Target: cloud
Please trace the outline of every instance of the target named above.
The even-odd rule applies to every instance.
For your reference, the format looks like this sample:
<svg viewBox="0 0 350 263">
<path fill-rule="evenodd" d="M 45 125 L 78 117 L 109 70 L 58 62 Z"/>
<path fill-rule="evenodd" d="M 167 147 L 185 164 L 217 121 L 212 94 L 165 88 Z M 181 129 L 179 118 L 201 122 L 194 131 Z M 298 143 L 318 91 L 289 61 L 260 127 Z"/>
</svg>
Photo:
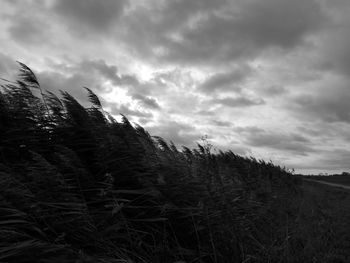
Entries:
<svg viewBox="0 0 350 263">
<path fill-rule="evenodd" d="M 310 159 L 308 158 L 307 162 L 290 162 L 290 167 L 296 167 L 305 174 L 317 174 L 321 172 L 338 173 L 345 171 L 349 171 L 350 169 L 349 161 L 350 157 L 350 151 L 340 148 L 335 149 L 322 151 L 317 152 L 320 154 L 316 158 Z"/>
<path fill-rule="evenodd" d="M 339 148 L 327 153 L 318 163 L 323 169 L 331 170 L 335 169 L 337 170 L 348 171 L 350 170 L 350 166 L 349 162 L 350 158 L 350 151 L 349 151 L 345 149 L 341 149 Z"/>
<path fill-rule="evenodd" d="M 246 107 L 260 105 L 265 104 L 265 101 L 262 99 L 253 99 L 241 96 L 239 97 L 229 97 L 212 99 L 211 102 L 217 104 L 228 107 L 233 107 L 231 108 L 240 107 Z"/>
<path fill-rule="evenodd" d="M 233 144 L 234 143 L 226 144 L 227 145 L 221 145 L 221 148 L 228 151 L 232 151 L 235 154 L 248 156 L 252 154 L 252 150 L 250 148 Z"/>
<path fill-rule="evenodd" d="M 294 154 L 303 156 L 316 151 L 313 147 L 312 142 L 307 138 L 302 135 L 295 133 L 288 133 L 269 131 L 256 127 L 252 126 L 251 127 L 240 127 L 234 128 L 237 132 L 244 136 L 244 142 L 250 146 L 262 148 L 268 148 L 286 152 L 290 152 Z"/>
<path fill-rule="evenodd" d="M 212 120 L 211 123 L 216 126 L 221 127 L 231 127 L 232 125 L 232 123 L 228 121 Z"/>
<path fill-rule="evenodd" d="M 319 62 L 319 68 L 325 71 L 332 71 L 335 73 L 342 74 L 349 77 L 350 71 L 350 21 L 349 17 L 350 7 L 349 2 L 345 0 L 336 0 L 332 1 L 322 1 L 328 14 L 330 22 L 323 28 L 322 33 L 314 37 L 314 48 L 318 48 Z"/>
<path fill-rule="evenodd" d="M 103 59 L 99 60 L 83 60 L 77 63 L 64 64 L 64 63 L 51 65 L 57 70 L 55 72 L 49 71 L 38 72 L 37 75 L 42 87 L 59 95 L 59 90 L 67 91 L 83 104 L 89 104 L 87 95 L 84 87 L 88 87 L 96 93 L 112 94 L 115 88 L 123 89 L 125 95 L 130 97 L 130 103 L 122 103 L 115 100 L 110 101 L 110 95 L 106 95 L 109 100 L 103 100 L 103 105 L 111 110 L 111 114 L 115 115 L 124 114 L 132 120 L 135 116 L 137 121 L 142 118 L 144 124 L 153 119 L 153 113 L 147 110 L 159 110 L 160 106 L 155 98 L 138 93 L 144 91 L 142 84 L 135 75 L 127 75 L 120 74 L 118 68 L 114 65 L 107 64 Z M 131 100 L 138 102 L 139 108 Z"/>
<path fill-rule="evenodd" d="M 98 60 L 82 60 L 81 62 L 77 63 L 66 69 L 67 73 L 73 71 L 84 74 L 89 80 L 93 76 L 100 80 L 102 78 L 105 80 L 110 82 L 113 86 L 117 87 L 121 87 L 128 92 L 128 94 L 136 100 L 140 101 L 144 106 L 150 107 L 155 109 L 160 107 L 155 99 L 148 96 L 152 89 L 154 89 L 157 84 L 153 78 L 149 81 L 141 81 L 136 74 L 124 74 L 120 73 L 118 67 L 115 65 L 107 64 L 105 60 L 101 59 Z"/>
<path fill-rule="evenodd" d="M 317 161 L 329 160 L 329 165 L 334 168 L 337 163 L 337 153 L 347 156 L 346 152 L 338 151 L 341 146 L 349 147 L 350 108 L 349 103 L 350 55 L 350 5 L 348 0 L 178 0 L 170 1 L 148 0 L 141 1 L 107 0 L 95 1 L 89 0 L 3 1 L 0 12 L 2 23 L 0 24 L 2 49 L 0 56 L 0 77 L 15 79 L 9 76 L 18 68 L 13 61 L 17 60 L 27 63 L 36 73 L 43 86 L 57 93 L 58 89 L 67 90 L 81 102 L 87 102 L 87 95 L 82 86 L 89 87 L 100 96 L 104 105 L 115 114 L 123 113 L 132 120 L 151 128 L 151 134 L 160 135 L 179 144 L 191 145 L 205 134 L 210 134 L 215 145 L 221 149 L 233 148 L 242 153 L 253 152 L 264 158 L 274 157 L 301 167 L 307 163 L 317 167 Z"/>
<path fill-rule="evenodd" d="M 267 48 L 276 47 L 287 49 L 292 49 L 303 43 L 305 36 L 314 32 L 320 28 L 325 19 L 325 15 L 317 1 L 311 0 L 263 0 L 235 1 L 234 4 L 228 1 L 203 1 L 193 0 L 190 5 L 188 1 L 173 1 L 165 2 L 161 5 L 155 5 L 141 6 L 133 10 L 126 19 L 125 23 L 127 27 L 125 38 L 133 50 L 143 57 L 155 58 L 159 61 L 174 63 L 196 64 L 209 63 L 223 63 L 243 58 L 252 58 Z"/>
<path fill-rule="evenodd" d="M 258 1 L 254 0 L 250 1 L 241 1 L 244 2 L 239 13 L 239 18 L 236 24 L 237 31 L 244 33 L 261 46 L 277 46 L 285 48 L 291 48 L 297 46 L 302 41 L 304 36 L 320 28 L 326 17 L 322 10 L 321 6 L 318 1 L 310 0 L 296 0 L 292 1 L 284 0 L 270 0 Z"/>
<path fill-rule="evenodd" d="M 134 94 L 133 93 L 132 98 L 140 102 L 144 107 L 154 109 L 160 109 L 160 107 L 158 103 L 154 98 L 145 96 L 140 94 Z"/>
<path fill-rule="evenodd" d="M 195 114 L 202 116 L 214 116 L 217 114 L 213 111 L 207 110 L 198 110 L 200 111 L 196 111 Z"/>
<path fill-rule="evenodd" d="M 246 134 L 246 133 L 251 134 L 261 133 L 265 132 L 265 130 L 261 128 L 254 126 L 237 126 L 239 127 L 235 127 L 234 129 L 236 132 Z"/>
<path fill-rule="evenodd" d="M 10 35 L 12 39 L 21 44 L 26 45 L 34 45 L 38 44 L 40 45 L 46 41 L 50 41 L 48 34 L 49 25 L 44 27 L 43 26 L 42 22 L 36 19 L 31 18 L 27 17 L 21 17 L 19 16 L 12 20 L 13 22 L 8 30 Z"/>
<path fill-rule="evenodd" d="M 325 52 L 323 57 L 324 63 L 323 65 L 326 70 L 331 70 L 336 72 L 345 76 L 350 76 L 350 46 L 349 48 L 350 42 L 350 29 L 349 31 L 350 24 L 350 20 L 340 28 L 336 29 L 327 33 L 327 37 L 320 40 L 323 41 L 323 48 L 322 52 Z"/>
<path fill-rule="evenodd" d="M 34 71 L 38 78 L 39 82 L 43 88 L 58 94 L 60 90 L 66 91 L 76 98 L 82 103 L 86 103 L 88 99 L 84 87 L 87 87 L 97 93 L 103 92 L 103 93 L 111 91 L 111 87 L 104 85 L 106 80 L 113 82 L 111 83 L 121 82 L 121 78 L 118 74 L 117 67 L 108 65 L 102 60 L 83 60 L 77 63 L 68 63 L 54 64 L 50 65 L 55 69 L 54 71 L 48 70 L 40 71 L 38 72 Z"/>
<path fill-rule="evenodd" d="M 88 100 L 87 94 L 83 87 L 88 87 L 96 91 L 99 87 L 99 83 L 92 79 L 87 79 L 85 75 L 79 74 L 75 74 L 71 76 L 67 76 L 59 73 L 44 71 L 46 72 L 40 72 L 36 74 L 40 84 L 43 89 L 50 91 L 58 95 L 60 94 L 60 90 L 65 91 L 69 93 L 74 97 L 81 103 L 85 104 Z"/>
<path fill-rule="evenodd" d="M 147 127 L 147 130 L 154 136 L 159 136 L 168 141 L 173 141 L 175 145 L 179 147 L 181 146 L 194 147 L 196 143 L 203 135 L 197 131 L 193 126 L 188 124 L 176 121 L 162 120 L 159 125 L 151 126 Z"/>
<path fill-rule="evenodd" d="M 88 74 L 93 71 L 97 72 L 102 76 L 116 84 L 118 84 L 122 83 L 122 79 L 118 74 L 118 68 L 114 65 L 107 65 L 105 61 L 101 59 L 99 60 L 84 60 L 75 66 L 76 67 L 76 71 L 83 72 L 81 73 L 85 72 Z"/>
<path fill-rule="evenodd" d="M 269 97 L 279 97 L 281 95 L 288 93 L 288 91 L 285 87 L 278 85 L 274 85 L 270 86 L 259 88 L 258 92 L 259 92 Z"/>
<path fill-rule="evenodd" d="M 328 83 L 323 83 L 322 86 L 318 87 L 318 92 L 310 94 L 304 94 L 298 95 L 292 99 L 289 109 L 295 114 L 304 120 L 308 120 L 313 122 L 317 121 L 330 122 L 330 123 L 337 122 L 341 122 L 350 123 L 350 103 L 349 105 L 350 97 L 348 82 L 342 83 L 332 83 L 333 86 L 328 86 Z"/>
<path fill-rule="evenodd" d="M 57 91 L 61 89 L 71 92 L 73 96 L 77 96 L 78 99 L 83 99 L 81 91 L 83 87 L 87 87 L 91 89 L 95 92 L 102 92 L 104 93 L 113 91 L 113 89 L 117 87 L 122 89 L 129 95 L 140 102 L 144 106 L 155 109 L 159 106 L 156 100 L 152 98 L 135 92 L 142 92 L 147 93 L 146 85 L 143 85 L 138 79 L 136 75 L 124 74 L 119 73 L 118 67 L 114 65 L 110 65 L 100 58 L 99 60 L 82 60 L 79 62 L 71 63 L 52 63 L 51 66 L 56 71 L 42 71 L 37 73 L 39 80 L 43 87 Z"/>
<path fill-rule="evenodd" d="M 238 92 L 242 89 L 238 85 L 242 83 L 248 76 L 253 71 L 250 67 L 246 65 L 241 65 L 234 70 L 227 72 L 214 74 L 207 79 L 199 85 L 198 90 L 207 93 L 211 93 L 216 91 L 220 92 L 225 91 L 231 91 Z"/>
<path fill-rule="evenodd" d="M 336 124 L 336 129 L 334 123 L 328 122 L 319 121 L 317 122 L 306 122 L 301 124 L 304 126 L 297 127 L 296 133 L 297 132 L 307 137 L 312 138 L 312 142 L 316 145 L 319 145 L 329 150 L 331 148 L 327 148 L 328 145 L 334 145 L 334 147 L 338 145 L 348 145 L 350 142 L 350 136 L 349 131 L 350 127 L 350 123 L 340 122 Z"/>
<path fill-rule="evenodd" d="M 52 16 L 49 23 L 48 21 L 47 6 L 48 1 L 28 1 L 25 0 L 21 1 L 3 1 L 2 6 L 4 13 L 0 12 L 1 21 L 6 26 L 1 29 L 4 34 L 1 36 L 9 35 L 5 42 L 10 42 L 13 44 L 12 40 L 17 44 L 21 45 L 23 50 L 22 51 L 32 50 L 37 46 L 43 47 L 41 46 L 51 45 L 51 48 L 54 44 L 52 30 L 53 20 Z M 33 14 L 37 14 L 34 17 Z"/>
<path fill-rule="evenodd" d="M 141 92 L 145 94 L 148 94 L 150 90 L 148 89 L 152 86 L 152 82 L 141 82 L 137 76 L 133 74 L 121 74 L 119 71 L 117 66 L 108 64 L 103 60 L 101 59 L 97 60 L 83 60 L 75 65 L 73 65 L 75 72 L 79 73 L 83 73 L 88 79 L 91 75 L 96 77 L 101 80 L 101 76 L 105 80 L 110 81 L 111 84 L 117 87 L 122 87 L 128 91 L 129 95 L 140 101 L 145 105 L 157 108 L 155 100 L 140 94 L 137 92 Z M 72 71 L 72 68 L 68 69 Z"/>
<path fill-rule="evenodd" d="M 137 117 L 141 117 L 145 120 L 146 118 L 149 122 L 153 117 L 153 114 L 149 112 L 139 110 L 135 109 L 132 109 L 130 105 L 128 103 L 127 105 L 123 104 L 121 105 L 111 104 L 111 110 L 110 112 L 111 114 L 116 116 L 122 114 L 126 116 L 128 118 Z"/>
<path fill-rule="evenodd" d="M 52 11 L 63 17 L 62 18 L 65 23 L 67 19 L 69 23 L 74 27 L 74 33 L 78 34 L 91 32 L 98 33 L 108 32 L 111 27 L 117 22 L 120 17 L 124 12 L 129 2 L 125 0 L 104 0 L 100 1 L 88 0 L 76 0 L 72 1 L 68 0 L 56 0 L 52 7 Z M 67 29 L 72 30 L 72 27 Z"/>
</svg>

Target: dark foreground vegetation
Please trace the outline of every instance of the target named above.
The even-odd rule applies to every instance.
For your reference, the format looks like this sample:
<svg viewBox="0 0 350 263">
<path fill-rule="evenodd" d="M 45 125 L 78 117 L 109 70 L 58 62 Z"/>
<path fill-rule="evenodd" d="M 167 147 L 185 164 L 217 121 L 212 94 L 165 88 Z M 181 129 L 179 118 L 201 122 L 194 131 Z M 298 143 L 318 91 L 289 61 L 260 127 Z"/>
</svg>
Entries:
<svg viewBox="0 0 350 263">
<path fill-rule="evenodd" d="M 325 185 L 315 182 L 306 181 L 302 186 L 303 192 L 303 198 L 299 208 L 298 217 L 299 224 L 295 236 L 303 237 L 304 248 L 300 252 L 297 258 L 301 259 L 297 262 L 316 262 L 345 263 L 350 262 L 350 191 L 335 187 Z M 291 262 L 296 262 L 292 260 Z"/>
<path fill-rule="evenodd" d="M 132 126 L 125 117 L 119 123 L 104 111 L 96 95 L 87 88 L 87 95 L 92 105 L 86 109 L 65 91 L 59 97 L 42 89 L 32 71 L 21 63 L 19 81 L 2 86 L 0 97 L 0 262 L 197 262 L 315 262 L 323 245 L 316 242 L 321 235 L 316 235 L 311 239 L 304 230 L 307 219 L 303 215 L 301 179 L 292 175 L 282 168 L 260 160 L 241 157 L 229 151 L 212 154 L 206 145 L 199 145 L 195 150 L 184 147 L 180 150 L 158 137 L 151 137 L 141 126 Z"/>
</svg>

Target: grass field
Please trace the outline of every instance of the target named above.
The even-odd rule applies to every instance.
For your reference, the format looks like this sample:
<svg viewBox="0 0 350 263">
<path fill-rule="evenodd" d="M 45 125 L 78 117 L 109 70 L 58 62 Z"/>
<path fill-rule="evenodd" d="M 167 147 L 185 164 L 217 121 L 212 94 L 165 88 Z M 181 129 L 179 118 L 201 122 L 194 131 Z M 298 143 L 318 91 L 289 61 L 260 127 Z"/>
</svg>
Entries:
<svg viewBox="0 0 350 263">
<path fill-rule="evenodd" d="M 294 235 L 294 242 L 300 242 L 300 250 L 293 258 L 293 262 L 350 262 L 350 191 L 316 183 L 308 182 L 303 181 L 303 198 L 300 208 Z"/>
<path fill-rule="evenodd" d="M 310 179 L 326 181 L 328 182 L 341 184 L 350 186 L 350 176 L 335 175 L 333 176 L 310 176 L 306 177 L 306 178 Z"/>
</svg>

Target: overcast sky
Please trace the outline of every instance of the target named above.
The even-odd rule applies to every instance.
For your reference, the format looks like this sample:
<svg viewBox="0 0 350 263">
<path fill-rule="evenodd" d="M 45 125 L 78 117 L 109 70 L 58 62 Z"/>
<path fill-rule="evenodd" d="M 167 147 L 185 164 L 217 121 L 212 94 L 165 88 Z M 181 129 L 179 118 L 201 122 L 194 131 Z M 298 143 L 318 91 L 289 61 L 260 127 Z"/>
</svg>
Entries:
<svg viewBox="0 0 350 263">
<path fill-rule="evenodd" d="M 16 60 L 23 62 L 33 69 L 44 88 L 57 93 L 59 89 L 66 90 L 81 101 L 86 100 L 86 94 L 82 86 L 87 86 L 102 98 L 105 109 L 116 116 L 120 113 L 144 127 L 153 135 L 158 135 L 179 145 L 193 146 L 202 136 L 207 135 L 211 143 L 218 149 L 231 149 L 238 154 L 263 158 L 304 173 L 350 171 L 350 0 L 136 0 L 58 0 L 54 1 L 34 0 L 0 0 L 0 44 L 0 77 L 13 79 L 17 68 Z"/>
</svg>

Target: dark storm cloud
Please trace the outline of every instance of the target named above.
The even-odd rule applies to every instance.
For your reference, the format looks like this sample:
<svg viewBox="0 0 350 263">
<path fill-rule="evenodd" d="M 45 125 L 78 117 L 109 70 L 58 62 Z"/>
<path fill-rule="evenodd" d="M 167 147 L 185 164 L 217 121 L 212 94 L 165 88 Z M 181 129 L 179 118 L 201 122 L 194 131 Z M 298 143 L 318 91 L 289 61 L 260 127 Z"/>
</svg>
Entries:
<svg viewBox="0 0 350 263">
<path fill-rule="evenodd" d="M 335 74 L 339 74 L 346 78 L 350 79 L 350 18 L 347 22 L 341 25 L 341 29 L 338 29 L 337 32 L 329 32 L 328 37 L 324 44 L 325 46 L 323 51 L 321 51 L 326 53 L 322 57 L 324 61 L 323 67 L 326 71 L 330 71 Z M 348 13 L 349 15 L 350 8 Z"/>
<path fill-rule="evenodd" d="M 82 33 L 81 31 L 82 29 L 88 32 L 92 30 L 98 33 L 105 32 L 109 30 L 123 13 L 128 3 L 128 0 L 103 0 L 99 1 L 91 0 L 56 0 L 52 8 L 53 11 L 63 17 L 64 20 L 68 20 L 70 24 L 75 26 L 76 33 Z"/>
<path fill-rule="evenodd" d="M 156 57 L 161 60 L 171 62 L 193 63 L 216 62 L 224 62 L 243 57 L 252 57 L 266 48 L 273 47 L 280 47 L 286 49 L 294 48 L 303 42 L 304 37 L 318 29 L 326 18 L 318 2 L 311 0 L 263 0 L 236 1 L 234 5 L 227 1 L 195 1 L 173 1 L 165 2 L 161 5 L 152 5 L 136 8 L 125 20 L 127 28 L 125 36 L 132 48 L 142 56 Z"/>
<path fill-rule="evenodd" d="M 213 111 L 207 110 L 200 110 L 194 113 L 202 116 L 214 116 L 217 114 Z"/>
<path fill-rule="evenodd" d="M 101 60 L 84 60 L 75 64 L 52 64 L 56 71 L 47 71 L 35 72 L 42 87 L 59 95 L 59 90 L 67 91 L 81 102 L 87 102 L 87 95 L 83 87 L 87 87 L 98 93 L 101 91 L 105 92 L 109 91 L 102 84 L 103 80 L 108 80 L 114 83 L 120 83 L 122 78 L 118 74 L 118 70 L 116 66 L 107 65 L 105 61 Z"/>
<path fill-rule="evenodd" d="M 101 60 L 83 60 L 80 62 L 72 64 L 53 64 L 51 65 L 57 72 L 48 71 L 38 72 L 39 81 L 45 86 L 50 87 L 54 90 L 64 89 L 81 99 L 82 99 L 82 92 L 81 94 L 82 87 L 86 87 L 90 88 L 94 91 L 110 92 L 113 87 L 119 87 L 124 89 L 132 97 L 146 107 L 156 109 L 160 107 L 155 99 L 151 97 L 141 94 L 143 93 L 147 94 L 149 91 L 147 84 L 141 83 L 135 75 L 127 74 L 121 74 L 119 71 L 117 66 L 107 64 L 104 60 L 100 59 Z M 106 86 L 102 85 L 104 81 L 109 81 L 112 87 L 106 88 Z"/>
<path fill-rule="evenodd" d="M 256 43 L 263 46 L 269 46 L 271 45 L 289 48 L 298 45 L 299 43 L 305 35 L 319 28 L 325 18 L 325 17 L 318 2 L 313 0 L 295 0 L 291 1 L 287 0 L 272 0 L 256 1 L 244 1 L 243 7 L 241 9 L 239 15 L 240 18 L 237 24 L 238 31 L 249 35 L 253 40 Z"/>
<path fill-rule="evenodd" d="M 77 65 L 77 69 L 76 70 L 80 72 L 84 72 L 88 74 L 93 71 L 95 71 L 109 80 L 116 84 L 120 84 L 122 82 L 121 79 L 122 79 L 118 74 L 118 68 L 114 65 L 107 65 L 107 64 L 104 60 L 100 59 L 101 60 L 84 60 Z"/>
<path fill-rule="evenodd" d="M 349 134 L 350 127 L 350 123 L 343 122 L 339 122 L 335 124 L 330 122 L 317 121 L 319 122 L 306 122 L 301 124 L 304 126 L 297 127 L 297 131 L 302 134 L 305 134 L 305 136 L 308 136 L 313 139 L 314 142 L 320 142 L 320 144 L 325 145 L 329 142 L 340 141 L 345 145 L 350 144 L 350 132 Z"/>
<path fill-rule="evenodd" d="M 307 125 L 303 126 L 297 127 L 298 131 L 304 134 L 315 137 L 320 137 L 330 135 L 328 129 L 325 133 L 325 128 L 322 124 L 321 127 L 304 127 Z"/>
<path fill-rule="evenodd" d="M 212 120 L 211 123 L 212 124 L 215 126 L 222 127 L 231 127 L 232 125 L 232 123 L 228 121 L 214 120 Z"/>
<path fill-rule="evenodd" d="M 25 51 L 28 47 L 48 45 L 53 45 L 51 28 L 54 23 L 52 16 L 48 21 L 47 5 L 47 1 L 28 1 L 25 0 L 21 1 L 7 1 L 2 4 L 2 8 L 6 10 L 7 4 L 13 8 L 11 12 L 3 14 L 0 13 L 0 18 L 4 24 L 8 24 L 5 29 L 8 34 L 9 38 L 8 40 L 12 40 L 23 46 Z"/>
<path fill-rule="evenodd" d="M 341 88 L 335 87 L 330 87 L 326 90 L 320 90 L 319 94 L 309 95 L 300 95 L 294 99 L 291 109 L 296 114 L 304 119 L 308 119 L 313 121 L 336 122 L 343 122 L 350 123 L 350 87 L 345 87 Z"/>
<path fill-rule="evenodd" d="M 168 121 L 162 121 L 161 125 L 153 126 L 146 128 L 150 133 L 155 136 L 159 136 L 168 141 L 173 141 L 175 145 L 180 146 L 185 145 L 183 146 L 188 146 L 192 147 L 195 146 L 195 142 L 200 139 L 204 135 L 197 131 L 193 126 L 185 123 L 179 123 L 181 122 L 166 120 Z"/>
<path fill-rule="evenodd" d="M 198 90 L 207 93 L 211 93 L 217 91 L 219 92 L 224 91 L 232 91 L 239 92 L 241 89 L 238 85 L 244 81 L 252 71 L 252 69 L 248 66 L 242 65 L 242 66 L 238 68 L 235 70 L 229 72 L 219 73 L 214 74 L 202 83 L 199 85 Z"/>
<path fill-rule="evenodd" d="M 13 40 L 21 44 L 28 45 L 36 45 L 34 44 L 40 45 L 43 43 L 47 43 L 50 39 L 47 34 L 47 32 L 49 25 L 46 25 L 44 28 L 42 22 L 34 18 L 30 17 L 24 17 L 18 16 L 12 20 L 13 22 L 9 28 L 8 31 Z"/>
<path fill-rule="evenodd" d="M 320 47 L 319 53 L 320 55 L 320 60 L 324 60 L 321 64 L 321 68 L 325 70 L 329 70 L 349 76 L 350 72 L 350 18 L 349 20 L 350 5 L 348 0 L 333 0 L 329 1 L 322 1 L 326 8 L 332 19 L 330 26 L 325 28 L 323 33 L 318 40 L 316 45 Z"/>
<path fill-rule="evenodd" d="M 261 133 L 265 132 L 265 130 L 261 128 L 254 126 L 242 126 L 244 127 L 237 126 L 239 127 L 235 127 L 234 130 L 239 133 L 244 134 L 252 134 Z"/>
<path fill-rule="evenodd" d="M 288 91 L 285 87 L 278 85 L 271 85 L 273 86 L 269 86 L 261 88 L 258 89 L 258 92 L 268 96 L 271 97 L 276 97 L 281 95 L 284 94 L 288 93 Z"/>
<path fill-rule="evenodd" d="M 84 60 L 77 64 L 72 66 L 73 71 L 84 73 L 85 75 L 96 74 L 111 82 L 113 84 L 117 86 L 127 86 L 132 90 L 138 88 L 141 84 L 137 77 L 135 75 L 127 74 L 123 74 L 119 73 L 118 67 L 114 65 L 108 65 L 104 60 L 101 59 L 97 60 Z"/>
<path fill-rule="evenodd" d="M 237 107 L 246 107 L 260 105 L 265 104 L 264 100 L 259 98 L 260 99 L 253 99 L 241 96 L 239 97 L 233 97 L 219 98 L 211 100 L 211 102 L 217 104 L 225 106 L 234 108 Z"/>
<path fill-rule="evenodd" d="M 132 97 L 135 100 L 139 101 L 144 107 L 152 109 L 160 109 L 160 107 L 158 103 L 154 98 L 145 96 L 140 94 L 133 94 Z"/>
<path fill-rule="evenodd" d="M 293 154 L 302 155 L 308 155 L 308 153 L 315 152 L 315 149 L 307 145 L 306 146 L 304 142 L 296 141 L 291 140 L 294 138 L 289 138 L 289 136 L 286 136 L 278 134 L 264 134 L 266 135 L 261 135 L 257 137 L 251 136 L 253 137 L 248 137 L 248 138 L 247 142 L 252 146 L 262 147 L 266 147 L 283 151 L 288 152 L 292 152 Z"/>
<path fill-rule="evenodd" d="M 246 143 L 251 146 L 258 147 L 265 147 L 282 151 L 289 152 L 299 155 L 307 155 L 308 153 L 315 152 L 315 150 L 312 146 L 312 142 L 307 138 L 301 135 L 294 133 L 283 133 L 270 131 L 266 131 L 257 127 L 250 127 L 236 128 L 235 130 L 244 136 Z"/>
<path fill-rule="evenodd" d="M 129 92 L 134 92 L 141 91 L 138 89 L 142 89 L 142 92 L 146 93 L 149 91 L 144 88 L 148 86 L 143 84 L 139 80 L 137 76 L 132 74 L 123 74 L 119 73 L 117 66 L 113 65 L 109 65 L 103 60 L 83 60 L 78 66 L 81 70 L 86 72 L 87 75 L 89 72 L 94 71 L 105 78 L 105 79 L 110 81 L 113 85 L 127 87 Z"/>
</svg>

